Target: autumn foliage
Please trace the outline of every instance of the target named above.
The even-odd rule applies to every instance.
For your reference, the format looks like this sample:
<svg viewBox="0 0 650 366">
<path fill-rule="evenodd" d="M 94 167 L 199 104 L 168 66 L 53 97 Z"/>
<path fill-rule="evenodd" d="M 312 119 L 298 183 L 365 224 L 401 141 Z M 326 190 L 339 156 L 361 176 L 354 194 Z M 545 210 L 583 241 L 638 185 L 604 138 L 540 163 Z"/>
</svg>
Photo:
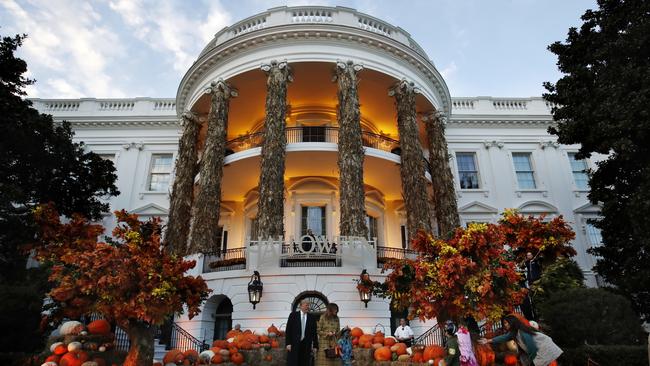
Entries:
<svg viewBox="0 0 650 366">
<path fill-rule="evenodd" d="M 477 319 L 497 320 L 522 302 L 526 292 L 519 284 L 522 278 L 518 271 L 519 253 L 531 251 L 535 254 L 542 253 L 549 260 L 576 253 L 567 243 L 575 236 L 568 224 L 560 217 L 544 223 L 543 218 L 525 217 L 517 212 L 510 210 L 505 212 L 498 224 L 472 223 L 466 228 L 458 228 L 450 239 L 443 241 L 421 231 L 412 242 L 412 247 L 420 253 L 417 260 L 397 260 L 386 263 L 385 269 L 390 271 L 383 285 L 384 295 L 392 298 L 393 305 L 402 308 L 411 308 L 411 316 L 427 320 L 436 317 L 451 318 L 460 318 L 471 316 Z"/>
<path fill-rule="evenodd" d="M 49 295 L 55 306 L 50 316 L 55 320 L 63 318 L 77 318 L 84 314 L 97 313 L 121 326 L 130 335 L 149 332 L 150 325 L 162 324 L 170 315 L 181 312 L 186 308 L 190 319 L 199 313 L 201 304 L 210 293 L 202 277 L 185 276 L 185 272 L 193 268 L 196 263 L 167 253 L 162 249 L 160 241 L 160 218 L 154 218 L 146 222 L 139 221 L 137 215 L 131 215 L 123 211 L 115 212 L 118 224 L 113 231 L 113 238 L 104 242 L 97 241 L 104 231 L 103 226 L 90 223 L 87 219 L 76 214 L 66 223 L 61 222 L 58 212 L 50 205 L 37 207 L 34 213 L 35 218 L 41 229 L 38 241 L 37 257 L 40 262 L 50 266 L 51 272 L 49 279 L 54 286 Z"/>
</svg>

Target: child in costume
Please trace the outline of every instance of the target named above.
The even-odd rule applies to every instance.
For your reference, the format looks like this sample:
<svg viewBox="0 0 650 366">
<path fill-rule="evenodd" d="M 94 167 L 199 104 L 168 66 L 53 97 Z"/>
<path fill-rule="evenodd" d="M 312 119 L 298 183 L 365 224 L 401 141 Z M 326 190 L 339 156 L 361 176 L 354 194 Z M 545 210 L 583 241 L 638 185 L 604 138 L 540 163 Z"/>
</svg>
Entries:
<svg viewBox="0 0 650 366">
<path fill-rule="evenodd" d="M 351 339 L 350 334 L 350 327 L 345 327 L 341 332 L 341 336 L 337 343 L 340 348 L 340 356 L 343 362 L 343 366 L 351 366 L 353 361 L 353 351 L 352 353 L 353 348 Z"/>
</svg>

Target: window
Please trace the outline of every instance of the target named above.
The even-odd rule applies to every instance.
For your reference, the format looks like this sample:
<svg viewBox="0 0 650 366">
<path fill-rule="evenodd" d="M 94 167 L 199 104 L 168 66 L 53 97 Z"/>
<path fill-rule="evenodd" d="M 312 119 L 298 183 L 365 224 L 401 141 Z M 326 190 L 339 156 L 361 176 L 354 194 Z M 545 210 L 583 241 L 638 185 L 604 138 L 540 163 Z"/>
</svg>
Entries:
<svg viewBox="0 0 650 366">
<path fill-rule="evenodd" d="M 400 225 L 401 243 L 402 249 L 408 249 L 407 233 L 406 226 L 404 225 Z"/>
<path fill-rule="evenodd" d="M 152 155 L 148 189 L 150 191 L 164 191 L 168 189 L 170 181 L 172 168 L 172 154 L 156 154 Z"/>
<path fill-rule="evenodd" d="M 326 142 L 326 128 L 323 126 L 302 126 L 303 138 L 303 142 Z"/>
<path fill-rule="evenodd" d="M 218 226 L 218 229 L 216 234 L 215 241 L 217 243 L 219 243 L 219 247 L 222 252 L 225 252 L 227 249 L 228 233 L 222 226 Z"/>
<path fill-rule="evenodd" d="M 518 184 L 519 189 L 535 189 L 536 185 L 533 168 L 531 161 L 531 153 L 513 153 L 512 156 Z"/>
<path fill-rule="evenodd" d="M 368 230 L 368 234 L 367 239 L 370 241 L 375 240 L 376 237 L 378 240 L 378 222 L 377 218 L 369 215 L 366 215 L 366 225 Z"/>
<path fill-rule="evenodd" d="M 601 230 L 593 225 L 594 224 L 587 223 L 585 227 L 585 229 L 588 241 L 589 246 L 592 247 L 601 246 L 602 242 Z"/>
<path fill-rule="evenodd" d="M 476 165 L 476 153 L 456 153 L 457 164 L 458 168 L 459 181 L 461 189 L 476 189 L 480 188 L 479 186 L 478 171 Z"/>
<path fill-rule="evenodd" d="M 302 206 L 301 227 L 301 235 L 307 235 L 309 229 L 312 233 L 312 234 L 316 236 L 326 235 L 326 213 L 325 215 L 326 207 L 324 206 Z"/>
<path fill-rule="evenodd" d="M 587 165 L 587 161 L 583 159 L 576 159 L 576 153 L 569 153 L 568 155 L 575 184 L 578 189 L 582 190 L 586 190 L 589 188 L 588 183 L 588 178 L 587 171 L 588 167 Z"/>
<path fill-rule="evenodd" d="M 257 215 L 256 217 L 250 219 L 250 234 L 251 240 L 257 240 L 259 235 L 259 231 Z"/>
</svg>

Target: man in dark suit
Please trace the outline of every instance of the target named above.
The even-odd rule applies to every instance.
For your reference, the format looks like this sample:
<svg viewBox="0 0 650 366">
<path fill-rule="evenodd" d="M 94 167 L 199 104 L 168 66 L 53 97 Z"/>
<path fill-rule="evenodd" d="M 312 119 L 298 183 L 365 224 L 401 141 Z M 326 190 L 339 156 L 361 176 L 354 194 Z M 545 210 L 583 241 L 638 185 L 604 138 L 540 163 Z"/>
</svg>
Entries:
<svg viewBox="0 0 650 366">
<path fill-rule="evenodd" d="M 299 306 L 299 310 L 290 314 L 287 322 L 286 331 L 286 348 L 288 352 L 287 361 L 287 366 L 310 366 L 311 352 L 317 353 L 318 349 L 317 326 L 314 316 L 308 313 L 310 303 L 306 299 L 301 301 Z"/>
</svg>

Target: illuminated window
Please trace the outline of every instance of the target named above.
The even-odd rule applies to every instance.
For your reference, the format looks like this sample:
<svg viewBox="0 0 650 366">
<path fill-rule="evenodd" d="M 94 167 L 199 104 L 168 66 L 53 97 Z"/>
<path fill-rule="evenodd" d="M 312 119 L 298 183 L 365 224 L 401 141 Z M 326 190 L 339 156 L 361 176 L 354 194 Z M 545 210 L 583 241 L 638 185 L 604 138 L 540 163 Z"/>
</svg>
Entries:
<svg viewBox="0 0 650 366">
<path fill-rule="evenodd" d="M 168 189 L 171 177 L 172 167 L 172 154 L 152 154 L 148 188 L 149 191 L 165 191 Z"/>
</svg>

